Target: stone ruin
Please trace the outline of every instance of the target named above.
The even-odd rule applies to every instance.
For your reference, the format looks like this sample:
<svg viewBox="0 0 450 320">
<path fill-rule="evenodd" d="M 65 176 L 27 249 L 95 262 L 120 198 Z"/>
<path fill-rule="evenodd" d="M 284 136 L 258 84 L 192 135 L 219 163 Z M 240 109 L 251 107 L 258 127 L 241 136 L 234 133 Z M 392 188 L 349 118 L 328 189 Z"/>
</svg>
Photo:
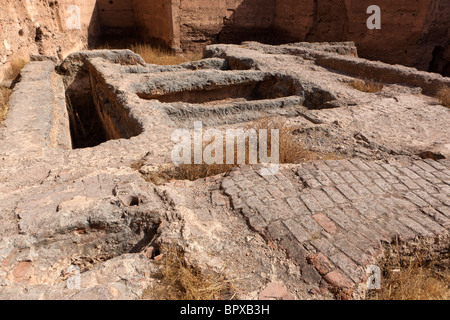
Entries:
<svg viewBox="0 0 450 320">
<path fill-rule="evenodd" d="M 38 55 L 25 67 L 10 101 L 11 109 L 0 130 L 0 233 L 0 298 L 79 299 L 137 299 L 151 283 L 158 266 L 146 252 L 150 248 L 154 253 L 163 244 L 175 244 L 182 248 L 190 264 L 236 281 L 240 299 L 259 299 L 267 286 L 276 287 L 275 298 L 324 299 L 339 291 L 343 298 L 363 298 L 367 292 L 367 267 L 376 264 L 384 251 L 384 246 L 396 239 L 409 244 L 408 248 L 426 247 L 431 254 L 443 254 L 449 247 L 450 207 L 450 149 L 449 111 L 432 97 L 436 88 L 450 84 L 450 78 L 413 69 L 360 59 L 352 43 L 318 44 L 302 43 L 275 46 L 246 41 L 241 45 L 212 45 L 207 47 L 202 60 L 174 66 L 146 65 L 141 57 L 127 50 L 81 51 L 70 55 L 61 63 Z M 191 128 L 194 120 L 202 119 L 204 126 L 224 129 L 280 114 L 298 126 L 298 137 L 312 150 L 331 152 L 342 155 L 342 159 L 280 165 L 277 175 L 260 175 L 260 165 L 239 166 L 227 173 L 194 181 L 172 181 L 158 186 L 144 180 L 142 173 L 169 164 L 172 147 L 171 134 L 177 127 Z M 362 93 L 348 84 L 356 77 L 383 81 L 385 87 L 378 93 Z M 72 265 L 81 269 L 81 289 L 68 288 L 66 272 Z M 94 131 L 83 134 L 69 114 L 78 109 L 81 121 L 92 121 Z M 139 172 L 132 168 L 138 160 L 143 164 Z"/>
<path fill-rule="evenodd" d="M 65 32 L 58 13 L 69 1 L 48 1 L 53 17 L 47 27 L 30 23 L 49 13 L 27 1 L 27 9 L 34 17 L 21 27 L 26 37 L 35 28 L 42 29 L 43 37 L 34 44 L 21 46 L 6 36 L 4 41 L 35 54 L 20 75 L 10 100 L 10 110 L 0 129 L 0 299 L 140 299 L 161 266 L 154 260 L 162 245 L 178 245 L 189 264 L 204 272 L 218 273 L 234 283 L 238 299 L 336 299 L 364 299 L 368 292 L 368 268 L 379 263 L 388 244 L 399 240 L 405 253 L 425 249 L 430 256 L 448 256 L 450 220 L 450 113 L 434 96 L 439 88 L 450 86 L 450 78 L 412 68 L 359 58 L 354 42 L 262 44 L 270 40 L 259 38 L 239 44 L 213 44 L 206 46 L 202 60 L 174 66 L 151 65 L 129 50 L 77 51 L 101 33 L 125 33 L 140 27 L 135 13 L 147 14 L 135 8 L 148 2 L 129 1 L 132 7 L 120 9 L 125 12 L 122 26 L 110 25 L 118 13 L 107 9 L 107 1 L 71 1 L 82 7 L 80 30 L 72 30 L 64 40 L 56 35 Z M 283 164 L 275 175 L 261 175 L 261 165 L 241 165 L 226 173 L 194 181 L 172 180 L 159 185 L 144 180 L 146 174 L 171 166 L 172 132 L 180 128 L 192 129 L 194 121 L 201 120 L 206 128 L 224 129 L 248 126 L 252 121 L 280 115 L 297 128 L 295 134 L 308 150 L 335 154 L 337 159 Z M 207 45 L 216 31 L 202 26 L 203 33 L 163 27 L 171 31 L 169 47 Z M 403 63 L 427 70 L 438 40 L 429 37 L 430 43 L 414 50 Z M 190 14 L 178 8 L 201 8 L 200 1 L 161 1 L 160 6 L 185 18 Z M 241 28 L 237 7 L 248 9 L 252 1 L 236 1 L 236 6 L 221 23 L 229 28 L 225 35 L 232 35 L 233 23 Z M 278 18 L 258 18 L 275 30 L 289 1 L 262 1 L 267 6 L 273 5 Z M 445 1 L 433 1 L 433 6 L 420 21 L 445 21 Z M 384 83 L 379 93 L 361 92 L 350 85 L 356 78 Z M 330 21 L 317 24 L 313 13 L 307 40 L 319 40 L 323 30 L 333 29 Z M 80 287 L 68 285 L 74 268 L 80 272 Z M 321 1 L 310 1 L 317 6 L 312 12 L 331 9 L 321 7 Z M 445 70 L 444 53 L 435 65 Z M 249 25 L 252 35 L 262 30 Z M 122 1 L 110 1 L 112 5 L 124 5 Z M 17 5 L 5 0 L 11 10 Z M 429 60 L 415 60 L 419 55 Z"/>
<path fill-rule="evenodd" d="M 9 62 L 14 56 L 22 56 L 29 53 L 59 56 L 61 60 L 72 52 L 88 47 L 93 48 L 97 43 L 109 38 L 118 39 L 131 37 L 163 45 L 176 51 L 202 51 L 206 45 L 217 43 L 237 44 L 249 40 L 272 44 L 279 44 L 297 42 L 352 41 L 356 43 L 360 57 L 413 67 L 426 71 L 436 72 L 446 76 L 450 76 L 450 29 L 448 25 L 450 18 L 450 3 L 446 0 L 416 0 L 413 5 L 408 1 L 378 0 L 376 4 L 382 9 L 381 30 L 368 30 L 366 23 L 368 17 L 367 8 L 375 3 L 369 0 L 354 1 L 344 0 L 196 0 L 0 0 L 0 80 L 2 76 L 2 65 Z"/>
</svg>

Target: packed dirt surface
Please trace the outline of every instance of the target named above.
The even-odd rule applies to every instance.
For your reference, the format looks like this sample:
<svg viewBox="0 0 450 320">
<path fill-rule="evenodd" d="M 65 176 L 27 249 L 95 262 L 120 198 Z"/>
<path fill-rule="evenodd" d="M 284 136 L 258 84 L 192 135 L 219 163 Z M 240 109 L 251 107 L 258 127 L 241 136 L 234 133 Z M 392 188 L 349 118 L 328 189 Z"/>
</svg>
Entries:
<svg viewBox="0 0 450 320">
<path fill-rule="evenodd" d="M 60 63 L 40 55 L 25 67 L 10 99 L 10 110 L 0 130 L 0 298 L 81 299 L 139 299 L 152 283 L 160 265 L 155 261 L 161 247 L 175 245 L 182 250 L 188 262 L 206 274 L 212 272 L 222 275 L 233 284 L 238 299 L 362 299 L 367 293 L 368 267 L 383 257 L 384 245 L 396 240 L 435 252 L 445 252 L 449 247 L 450 209 L 450 110 L 433 97 L 438 89 L 450 85 L 450 79 L 439 75 L 357 58 L 354 43 L 295 44 L 276 46 L 247 42 L 240 45 L 213 45 L 206 48 L 203 60 L 175 66 L 146 65 L 141 57 L 128 50 L 75 52 Z M 195 121 L 202 121 L 205 129 L 247 128 L 253 121 L 281 115 L 292 126 L 296 138 L 308 150 L 335 155 L 325 160 L 280 165 L 278 173 L 264 174 L 264 165 L 243 165 L 223 174 L 194 181 L 173 181 L 157 186 L 143 179 L 146 172 L 172 165 L 173 132 L 178 129 L 193 130 Z M 361 79 L 383 83 L 383 88 L 377 93 L 362 92 L 352 87 L 352 81 Z M 73 286 L 74 269 L 79 275 L 79 286 Z"/>
</svg>

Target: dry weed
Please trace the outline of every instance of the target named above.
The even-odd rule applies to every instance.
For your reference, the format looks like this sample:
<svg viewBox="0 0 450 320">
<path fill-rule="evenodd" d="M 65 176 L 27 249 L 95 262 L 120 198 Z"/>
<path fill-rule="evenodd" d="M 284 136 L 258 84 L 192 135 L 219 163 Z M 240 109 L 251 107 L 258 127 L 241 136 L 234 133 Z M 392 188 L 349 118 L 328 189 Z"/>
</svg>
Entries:
<svg viewBox="0 0 450 320">
<path fill-rule="evenodd" d="M 350 82 L 350 85 L 354 88 L 360 91 L 370 93 L 376 93 L 382 90 L 384 86 L 380 83 L 372 81 L 354 80 Z"/>
<path fill-rule="evenodd" d="M 260 130 L 267 130 L 267 138 L 268 154 L 271 155 L 271 130 L 279 130 L 279 164 L 292 164 L 306 162 L 316 160 L 330 160 L 343 158 L 335 154 L 331 153 L 320 153 L 307 150 L 294 134 L 296 128 L 288 124 L 286 119 L 278 116 L 273 118 L 267 118 L 256 121 L 247 126 L 246 130 L 254 129 L 258 136 Z M 228 172 L 238 165 L 237 157 L 238 155 L 236 142 L 234 146 L 234 164 L 227 164 L 226 140 L 223 141 L 223 164 L 216 163 L 212 164 L 203 163 L 201 164 L 182 164 L 175 167 L 165 166 L 160 170 L 153 171 L 150 173 L 142 173 L 147 181 L 157 184 L 163 184 L 171 180 L 187 180 L 194 181 L 200 179 L 217 175 Z M 245 163 L 249 165 L 249 155 L 250 153 L 249 140 L 247 137 L 245 148 Z M 138 171 L 143 167 L 143 163 L 138 162 L 131 166 Z M 210 144 L 214 142 L 213 140 L 204 143 L 203 150 Z M 259 154 L 259 143 L 257 149 L 257 154 Z"/>
<path fill-rule="evenodd" d="M 0 121 L 1 123 L 4 119 L 8 111 L 9 107 L 9 99 L 12 91 L 10 89 L 6 88 L 0 88 Z"/>
<path fill-rule="evenodd" d="M 13 80 L 17 78 L 23 68 L 27 63 L 28 62 L 24 59 L 22 58 L 16 58 L 10 62 L 10 65 L 6 72 L 5 77 L 5 79 L 9 80 Z"/>
<path fill-rule="evenodd" d="M 198 60 L 201 59 L 201 55 L 197 53 L 188 53 L 184 55 L 178 55 L 168 49 L 165 49 L 159 46 L 140 42 L 131 40 L 127 41 L 110 41 L 97 47 L 97 49 L 128 49 L 134 52 L 142 57 L 146 63 L 152 64 L 163 65 L 177 65 L 185 62 Z"/>
<path fill-rule="evenodd" d="M 173 246 L 160 249 L 164 258 L 161 259 L 161 268 L 158 273 L 154 276 L 156 280 L 150 287 L 146 289 L 143 295 L 143 299 L 160 300 L 230 300 L 233 296 L 233 289 L 230 283 L 223 276 L 212 273 L 206 275 L 201 272 L 187 263 L 183 253 Z"/>
<path fill-rule="evenodd" d="M 437 97 L 442 105 L 450 108 L 450 87 L 445 87 L 447 88 L 442 88 L 438 91 L 437 96 Z"/>
<path fill-rule="evenodd" d="M 381 286 L 381 290 L 375 293 L 372 298 L 380 300 L 446 300 L 450 299 L 450 270 L 447 264 L 444 268 L 442 262 L 437 257 L 432 260 L 426 259 L 423 254 L 417 253 L 413 256 L 401 256 L 395 248 L 390 248 L 383 261 L 383 265 L 382 269 L 383 275 Z"/>
</svg>

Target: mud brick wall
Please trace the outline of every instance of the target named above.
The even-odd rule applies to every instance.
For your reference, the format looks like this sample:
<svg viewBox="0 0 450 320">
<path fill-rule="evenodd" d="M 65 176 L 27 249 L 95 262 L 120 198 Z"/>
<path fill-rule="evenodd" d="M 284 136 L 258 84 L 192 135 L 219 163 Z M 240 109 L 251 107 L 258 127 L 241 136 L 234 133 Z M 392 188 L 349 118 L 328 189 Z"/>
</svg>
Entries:
<svg viewBox="0 0 450 320">
<path fill-rule="evenodd" d="M 135 19 L 134 14 L 133 1 L 125 0 L 97 0 L 97 5 L 99 17 L 102 33 L 105 36 L 116 36 L 124 33 L 127 34 L 133 34 L 135 31 Z"/>
<path fill-rule="evenodd" d="M 178 0 L 179 5 L 177 23 L 180 27 L 181 47 L 186 50 L 198 50 L 202 48 L 207 44 L 220 42 L 227 43 L 239 43 L 246 40 L 253 40 L 266 42 L 271 39 L 273 33 L 271 32 L 275 19 L 275 0 L 231 0 L 227 1 L 219 0 L 206 1 L 200 0 Z"/>
</svg>

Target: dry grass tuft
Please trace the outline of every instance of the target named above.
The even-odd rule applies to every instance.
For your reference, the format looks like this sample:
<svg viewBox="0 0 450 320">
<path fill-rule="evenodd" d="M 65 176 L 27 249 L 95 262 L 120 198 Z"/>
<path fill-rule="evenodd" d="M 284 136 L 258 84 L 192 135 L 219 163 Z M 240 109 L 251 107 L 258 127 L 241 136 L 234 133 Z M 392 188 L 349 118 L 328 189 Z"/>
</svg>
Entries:
<svg viewBox="0 0 450 320">
<path fill-rule="evenodd" d="M 156 282 L 144 291 L 143 299 L 160 300 L 232 300 L 234 290 L 229 282 L 222 276 L 212 273 L 208 275 L 203 274 L 199 270 L 188 265 L 184 256 L 177 248 L 170 246 L 161 250 L 163 257 L 161 261 L 161 268 L 155 276 Z"/>
<path fill-rule="evenodd" d="M 389 249 L 384 259 L 382 268 L 383 276 L 380 291 L 375 293 L 372 298 L 380 300 L 446 300 L 450 299 L 450 270 L 447 263 L 442 263 L 439 258 L 427 259 L 421 254 L 416 254 L 413 256 L 403 256 L 398 253 L 394 246 L 394 249 Z"/>
<path fill-rule="evenodd" d="M 447 88 L 442 88 L 438 91 L 437 96 L 437 97 L 442 105 L 450 108 L 450 87 L 445 87 Z"/>
<path fill-rule="evenodd" d="M 163 65 L 177 65 L 189 61 L 187 58 L 178 55 L 168 50 L 162 49 L 158 47 L 153 47 L 149 44 L 135 43 L 128 48 L 142 57 L 146 63 L 152 64 Z"/>
<path fill-rule="evenodd" d="M 115 49 L 128 49 L 134 52 L 142 57 L 146 63 L 152 64 L 163 65 L 176 65 L 187 62 L 199 60 L 203 57 L 201 53 L 187 53 L 183 55 L 178 55 L 168 49 L 165 49 L 159 46 L 141 42 L 135 41 L 122 41 L 111 41 L 101 45 L 96 48 L 99 49 L 106 49 L 110 50 Z"/>
<path fill-rule="evenodd" d="M 18 58 L 13 60 L 12 60 L 8 69 L 6 72 L 5 77 L 8 80 L 14 80 L 20 73 L 23 68 L 27 63 L 28 62 L 24 59 L 22 58 Z"/>
<path fill-rule="evenodd" d="M 370 93 L 376 93 L 382 90 L 384 86 L 380 83 L 372 81 L 354 80 L 353 81 L 349 83 L 352 87 L 360 91 Z"/>
<path fill-rule="evenodd" d="M 0 121 L 1 123 L 4 119 L 7 113 L 9 108 L 9 104 L 8 104 L 10 96 L 12 92 L 10 89 L 6 88 L 0 88 Z"/>
</svg>

